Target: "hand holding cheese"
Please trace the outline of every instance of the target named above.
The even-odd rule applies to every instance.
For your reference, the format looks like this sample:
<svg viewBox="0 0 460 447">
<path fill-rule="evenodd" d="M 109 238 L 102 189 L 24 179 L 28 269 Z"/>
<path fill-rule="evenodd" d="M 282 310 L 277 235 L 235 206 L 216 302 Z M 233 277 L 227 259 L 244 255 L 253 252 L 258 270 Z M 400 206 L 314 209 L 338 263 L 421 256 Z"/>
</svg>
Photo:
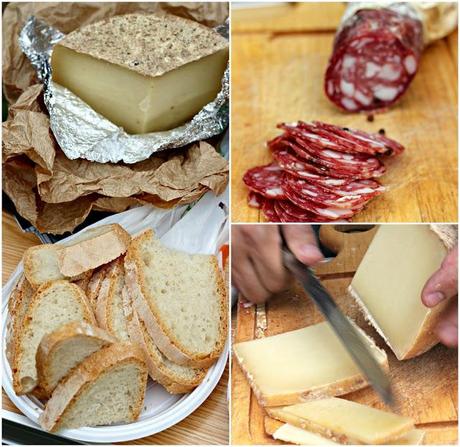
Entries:
<svg viewBox="0 0 460 447">
<path fill-rule="evenodd" d="M 281 247 L 281 241 L 277 225 L 237 225 L 232 227 L 232 282 L 245 298 L 256 303 L 261 303 L 265 301 L 272 295 L 286 289 L 289 285 L 289 275 L 282 262 Z M 322 255 L 317 246 L 314 234 L 309 225 L 285 225 L 285 234 L 289 247 L 299 260 L 307 265 L 313 265 L 322 259 Z"/>
<path fill-rule="evenodd" d="M 427 282 L 422 292 L 422 300 L 425 305 L 431 308 L 436 306 L 442 302 L 458 295 L 458 245 L 453 250 L 449 252 L 442 263 L 440 268 L 435 272 Z M 458 342 L 458 305 L 455 300 L 447 310 L 443 318 L 436 329 L 441 342 L 448 346 L 457 346 Z"/>
</svg>

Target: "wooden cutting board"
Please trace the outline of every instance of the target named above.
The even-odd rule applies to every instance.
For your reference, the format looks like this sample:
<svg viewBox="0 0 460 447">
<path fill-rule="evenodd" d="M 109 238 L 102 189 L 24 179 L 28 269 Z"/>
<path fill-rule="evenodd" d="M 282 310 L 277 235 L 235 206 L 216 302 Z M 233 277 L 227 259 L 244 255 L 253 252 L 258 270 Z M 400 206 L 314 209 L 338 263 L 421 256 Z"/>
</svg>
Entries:
<svg viewBox="0 0 460 447">
<path fill-rule="evenodd" d="M 412 84 L 401 101 L 386 113 L 375 115 L 374 122 L 368 122 L 364 115 L 344 113 L 331 104 L 323 92 L 323 77 L 332 46 L 334 35 L 344 7 L 341 3 L 316 3 L 290 4 L 250 9 L 233 9 L 232 14 L 232 180 L 232 221 L 237 222 L 249 222 L 266 221 L 261 212 L 247 206 L 247 189 L 241 180 L 247 169 L 270 162 L 272 158 L 264 143 L 278 134 L 276 123 L 314 119 L 373 132 L 384 129 L 389 136 L 402 143 L 407 148 L 401 157 L 387 161 L 387 172 L 381 181 L 390 189 L 372 202 L 353 219 L 362 222 L 440 222 L 457 221 L 457 32 L 427 48 L 422 56 L 420 69 Z"/>
<path fill-rule="evenodd" d="M 375 227 L 367 231 L 352 233 L 344 233 L 337 230 L 340 226 L 323 224 L 320 234 L 323 243 L 338 253 L 337 257 L 315 270 L 341 309 L 372 337 L 381 348 L 385 349 L 389 358 L 390 374 L 395 394 L 400 403 L 400 413 L 414 418 L 417 426 L 427 431 L 425 444 L 453 444 L 457 443 L 458 411 L 457 393 L 458 363 L 457 350 L 439 345 L 423 355 L 406 361 L 398 361 L 379 335 L 368 325 L 356 304 L 348 295 L 347 288 L 375 232 Z M 274 335 L 320 322 L 324 319 L 313 303 L 307 296 L 300 285 L 295 285 L 291 290 L 275 297 L 264 306 L 248 307 L 238 305 L 233 334 L 233 343 Z M 232 444 L 277 444 L 272 438 L 266 435 L 264 428 L 265 411 L 258 403 L 236 361 L 232 358 Z M 381 409 L 386 408 L 373 390 L 369 387 L 349 394 L 346 398 Z"/>
</svg>

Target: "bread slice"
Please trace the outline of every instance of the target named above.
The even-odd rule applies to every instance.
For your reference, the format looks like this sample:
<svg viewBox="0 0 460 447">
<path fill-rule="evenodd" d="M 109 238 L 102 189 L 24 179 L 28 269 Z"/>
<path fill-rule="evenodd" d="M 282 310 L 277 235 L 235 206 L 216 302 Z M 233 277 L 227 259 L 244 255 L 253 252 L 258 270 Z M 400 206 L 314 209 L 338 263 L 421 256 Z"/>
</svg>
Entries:
<svg viewBox="0 0 460 447">
<path fill-rule="evenodd" d="M 227 301 L 224 282 L 215 256 L 203 255 L 193 255 L 176 251 L 163 246 L 155 237 L 152 230 L 147 230 L 132 241 L 125 259 L 125 270 L 126 280 L 136 311 L 156 345 L 168 359 L 177 364 L 202 368 L 210 366 L 222 352 L 227 334 Z"/>
<path fill-rule="evenodd" d="M 113 262 L 117 261 L 113 261 L 100 267 L 94 270 L 87 286 L 86 290 L 86 294 L 89 302 L 94 311 L 96 311 L 96 306 L 97 300 L 102 282 Z"/>
<path fill-rule="evenodd" d="M 31 392 L 37 384 L 37 374 L 35 358 L 38 346 L 43 336 L 49 333 L 64 324 L 73 321 L 83 321 L 95 325 L 95 319 L 84 294 L 79 287 L 65 280 L 60 280 L 44 284 L 34 293 L 24 314 L 22 327 L 15 342 L 15 353 L 12 367 L 14 391 L 19 395 Z"/>
<path fill-rule="evenodd" d="M 84 278 L 86 274 L 95 268 L 111 261 L 125 252 L 130 240 L 129 234 L 118 224 L 102 226 L 86 231 L 68 245 L 46 244 L 35 246 L 26 250 L 23 257 L 24 271 L 26 278 L 35 289 L 46 282 L 63 279 L 74 281 Z"/>
<path fill-rule="evenodd" d="M 60 380 L 68 374 L 70 370 L 76 366 L 87 357 L 102 348 L 116 342 L 116 338 L 101 329 L 86 323 L 74 321 L 63 325 L 54 331 L 44 336 L 39 344 L 36 356 L 36 363 L 38 380 L 38 384 L 42 391 L 42 395 L 49 397 L 58 384 Z"/>
<path fill-rule="evenodd" d="M 8 300 L 9 320 L 7 324 L 6 347 L 6 356 L 11 366 L 14 362 L 15 350 L 15 343 L 21 331 L 25 312 L 28 308 L 30 300 L 33 295 L 33 290 L 24 275 L 21 275 Z"/>
<path fill-rule="evenodd" d="M 44 430 L 54 432 L 63 429 L 131 422 L 137 419 L 142 409 L 146 387 L 147 377 L 147 370 L 142 353 L 138 347 L 129 343 L 116 343 L 95 352 L 74 368 L 68 376 L 58 384 L 39 419 L 40 424 Z"/>
<path fill-rule="evenodd" d="M 64 246 L 58 253 L 58 263 L 60 272 L 67 277 L 72 277 L 92 269 L 96 268 L 113 260 L 125 253 L 131 240 L 130 235 L 119 224 L 112 224 L 98 227 L 85 231 L 81 238 L 69 245 Z"/>
<path fill-rule="evenodd" d="M 140 346 L 144 353 L 150 377 L 155 381 L 159 383 L 171 394 L 180 394 L 189 392 L 201 383 L 206 374 L 206 369 L 190 367 L 176 364 L 167 359 L 156 346 L 150 335 L 147 331 L 143 322 L 139 320 L 136 312 L 132 307 L 132 303 L 126 286 L 123 290 L 123 297 L 125 313 L 127 317 L 128 329 L 129 336 L 132 342 L 136 343 Z"/>
<path fill-rule="evenodd" d="M 125 284 L 123 263 L 123 259 L 121 258 L 112 263 L 102 281 L 100 286 L 96 304 L 96 318 L 99 325 L 101 327 L 121 341 L 129 341 L 129 337 L 127 328 L 127 324 L 123 307 L 123 300 L 122 291 Z"/>
</svg>

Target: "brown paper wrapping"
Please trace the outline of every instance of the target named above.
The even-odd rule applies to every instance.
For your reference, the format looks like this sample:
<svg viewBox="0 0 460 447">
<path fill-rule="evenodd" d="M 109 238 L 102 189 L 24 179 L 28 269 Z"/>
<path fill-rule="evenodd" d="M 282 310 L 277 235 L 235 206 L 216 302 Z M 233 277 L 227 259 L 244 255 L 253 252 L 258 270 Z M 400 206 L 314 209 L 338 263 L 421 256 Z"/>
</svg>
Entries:
<svg viewBox="0 0 460 447">
<path fill-rule="evenodd" d="M 217 194 L 223 192 L 228 181 L 228 163 L 209 143 L 201 142 L 184 148 L 165 151 L 142 162 L 131 165 L 95 163 L 80 159 L 70 161 L 59 148 L 49 128 L 49 121 L 42 97 L 43 90 L 36 78 L 33 68 L 18 47 L 17 40 L 18 34 L 25 20 L 32 14 L 66 33 L 78 27 L 113 15 L 141 11 L 155 12 L 160 9 L 213 26 L 222 23 L 228 15 L 228 3 L 38 3 L 10 3 L 4 11 L 3 22 L 3 71 L 4 93 L 10 105 L 7 121 L 3 125 L 3 189 L 15 205 L 18 213 L 43 232 L 59 234 L 72 230 L 86 219 L 91 210 L 121 212 L 134 205 L 145 204 L 166 208 L 193 202 L 210 190 Z"/>
</svg>

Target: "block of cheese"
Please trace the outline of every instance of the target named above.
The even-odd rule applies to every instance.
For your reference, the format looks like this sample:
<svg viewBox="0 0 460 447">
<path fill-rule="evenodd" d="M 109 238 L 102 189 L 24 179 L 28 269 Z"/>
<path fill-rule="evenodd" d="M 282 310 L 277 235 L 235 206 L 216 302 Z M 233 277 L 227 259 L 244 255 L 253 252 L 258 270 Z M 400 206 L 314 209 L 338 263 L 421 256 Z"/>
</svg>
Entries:
<svg viewBox="0 0 460 447">
<path fill-rule="evenodd" d="M 71 91 L 99 113 L 129 133 L 136 134 L 167 130 L 183 124 L 215 98 L 221 87 L 221 80 L 228 62 L 228 41 L 215 31 L 194 21 L 167 14 L 128 14 L 101 21 L 73 31 L 54 47 L 51 60 L 53 80 Z"/>
<path fill-rule="evenodd" d="M 444 309 L 448 303 L 443 303 L 431 309 L 424 306 L 421 300 L 421 292 L 428 279 L 440 266 L 450 245 L 456 240 L 456 230 L 453 226 L 425 225 L 382 225 L 376 233 L 352 280 L 349 291 L 359 304 L 369 322 L 373 325 L 400 360 L 414 357 L 426 351 L 438 342 L 434 330 Z"/>
<path fill-rule="evenodd" d="M 385 444 L 399 438 L 414 429 L 414 423 L 412 419 L 392 413 L 380 410 L 348 400 L 337 398 L 330 398 L 306 402 L 290 406 L 266 409 L 270 416 L 295 426 L 320 435 L 342 444 Z"/>
<path fill-rule="evenodd" d="M 235 344 L 234 349 L 235 357 L 246 376 L 260 404 L 267 407 L 292 404 L 311 399 L 340 395 L 365 387 L 367 382 L 350 356 L 328 324 L 324 322 L 315 325 L 273 336 Z M 384 367 L 388 367 L 386 354 L 375 345 L 372 339 L 360 331 L 364 339 L 374 353 L 377 360 Z"/>
<path fill-rule="evenodd" d="M 292 444 L 301 445 L 311 445 L 338 444 L 330 439 L 312 432 L 287 423 L 284 423 L 266 416 L 264 420 L 265 431 L 275 439 Z M 425 431 L 418 429 L 412 429 L 404 435 L 389 442 L 389 445 L 418 445 L 422 444 L 425 436 Z"/>
</svg>

